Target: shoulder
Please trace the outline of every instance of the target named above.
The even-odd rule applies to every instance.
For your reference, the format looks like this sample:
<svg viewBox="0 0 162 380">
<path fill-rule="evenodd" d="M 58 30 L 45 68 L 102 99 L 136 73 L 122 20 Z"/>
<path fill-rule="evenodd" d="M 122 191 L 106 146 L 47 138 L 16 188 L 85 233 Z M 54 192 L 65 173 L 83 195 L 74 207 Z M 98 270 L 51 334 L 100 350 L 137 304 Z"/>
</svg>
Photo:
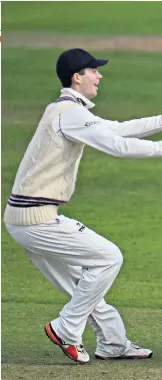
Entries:
<svg viewBox="0 0 162 380">
<path fill-rule="evenodd" d="M 96 117 L 87 109 L 88 108 L 82 106 L 77 103 L 74 103 L 70 106 L 65 108 L 61 113 L 61 118 L 66 121 L 72 122 L 73 123 L 77 123 L 77 124 L 81 122 L 82 123 L 83 121 L 86 122 L 86 120 L 92 119 Z"/>
</svg>

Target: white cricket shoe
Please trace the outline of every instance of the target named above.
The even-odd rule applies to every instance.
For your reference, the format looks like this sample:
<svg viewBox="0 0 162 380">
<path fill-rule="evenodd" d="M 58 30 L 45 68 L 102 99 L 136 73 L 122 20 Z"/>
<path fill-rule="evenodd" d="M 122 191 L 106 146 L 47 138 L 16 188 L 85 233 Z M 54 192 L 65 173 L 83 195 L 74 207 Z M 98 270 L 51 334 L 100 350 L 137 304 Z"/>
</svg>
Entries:
<svg viewBox="0 0 162 380">
<path fill-rule="evenodd" d="M 111 359 L 142 359 L 151 358 L 153 354 L 153 352 L 149 349 L 142 348 L 138 346 L 133 343 L 131 343 L 130 347 L 127 349 L 123 355 L 117 356 L 115 357 L 101 356 L 97 354 L 94 356 L 98 359 L 106 360 Z"/>
</svg>

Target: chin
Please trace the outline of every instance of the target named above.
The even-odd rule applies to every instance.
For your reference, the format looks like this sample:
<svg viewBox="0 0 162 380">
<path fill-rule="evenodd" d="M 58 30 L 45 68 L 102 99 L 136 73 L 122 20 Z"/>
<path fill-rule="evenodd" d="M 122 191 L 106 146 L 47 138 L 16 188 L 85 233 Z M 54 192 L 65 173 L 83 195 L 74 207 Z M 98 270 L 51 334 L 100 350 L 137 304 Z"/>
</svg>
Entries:
<svg viewBox="0 0 162 380">
<path fill-rule="evenodd" d="M 94 93 L 89 96 L 89 99 L 91 99 L 97 96 L 97 91 L 94 92 Z"/>
</svg>

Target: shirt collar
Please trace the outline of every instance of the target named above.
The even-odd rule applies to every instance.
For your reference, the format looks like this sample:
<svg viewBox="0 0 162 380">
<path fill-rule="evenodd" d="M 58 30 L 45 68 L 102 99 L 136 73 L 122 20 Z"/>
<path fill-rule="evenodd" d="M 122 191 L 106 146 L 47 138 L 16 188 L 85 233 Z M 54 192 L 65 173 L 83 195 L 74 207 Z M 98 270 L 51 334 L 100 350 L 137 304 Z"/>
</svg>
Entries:
<svg viewBox="0 0 162 380">
<path fill-rule="evenodd" d="M 72 95 L 77 101 L 80 105 L 81 104 L 88 109 L 92 108 L 96 105 L 93 103 L 88 99 L 84 96 L 78 92 L 71 88 L 64 88 L 62 89 L 61 90 L 61 95 L 65 95 L 65 93 L 68 94 Z"/>
</svg>

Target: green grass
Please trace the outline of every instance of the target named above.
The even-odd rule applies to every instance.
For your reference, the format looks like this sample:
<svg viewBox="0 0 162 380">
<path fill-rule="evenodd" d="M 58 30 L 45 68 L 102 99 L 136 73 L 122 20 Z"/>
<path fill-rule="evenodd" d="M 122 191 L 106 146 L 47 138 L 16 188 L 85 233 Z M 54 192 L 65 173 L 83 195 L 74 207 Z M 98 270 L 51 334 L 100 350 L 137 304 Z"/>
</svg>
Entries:
<svg viewBox="0 0 162 380">
<path fill-rule="evenodd" d="M 103 57 L 111 59 L 109 64 L 100 69 L 105 79 L 101 82 L 99 96 L 97 102 L 96 112 L 102 113 L 103 117 L 123 119 L 159 113 L 161 109 L 161 97 L 160 99 L 161 83 L 160 79 L 161 73 L 161 65 L 162 53 L 141 53 L 131 52 L 127 53 L 123 52 L 108 52 L 96 53 L 92 51 L 97 57 Z M 3 95 L 7 107 L 11 107 L 15 114 L 19 113 L 19 118 L 18 122 L 23 119 L 26 124 L 23 115 L 26 111 L 31 122 L 34 116 L 35 107 L 37 107 L 36 118 L 40 117 L 38 113 L 43 109 L 45 103 L 49 101 L 53 101 L 59 93 L 60 84 L 55 74 L 55 68 L 56 60 L 61 51 L 57 49 L 33 50 L 29 50 L 25 48 L 6 48 L 1 50 L 5 60 L 6 61 L 2 61 L 2 68 L 5 75 L 5 85 Z M 6 109 L 8 119 L 12 120 L 12 114 Z M 18 120 L 14 118 L 14 124 Z"/>
<path fill-rule="evenodd" d="M 93 2 L 89 1 L 75 2 L 71 1 L 51 2 L 29 2 L 25 1 L 21 2 L 2 2 L 2 31 L 32 30 L 45 31 L 52 31 L 56 33 L 97 34 L 115 34 L 132 34 L 130 35 L 138 34 L 138 35 L 142 34 L 146 35 L 151 34 L 162 34 L 161 23 L 162 3 L 155 1 L 148 2 L 140 1 L 142 2 L 110 1 L 106 2 L 102 1 Z"/>
<path fill-rule="evenodd" d="M 106 378 L 133 380 L 137 378 L 142 380 L 154 378 L 160 380 L 162 373 L 161 363 L 162 359 L 160 326 L 162 317 L 161 300 L 162 284 L 161 229 L 162 204 L 161 199 L 162 179 L 161 174 L 162 164 L 160 159 L 142 160 L 120 159 L 114 158 L 86 147 L 81 165 L 75 194 L 69 204 L 60 211 L 66 215 L 80 220 L 101 234 L 119 245 L 124 255 L 124 265 L 106 300 L 119 308 L 127 328 L 127 333 L 130 338 L 153 349 L 155 355 L 151 361 L 98 363 L 93 357 L 95 342 L 95 338 L 88 326 L 84 335 L 86 345 L 93 361 L 86 367 L 72 365 L 47 339 L 43 331 L 43 324 L 57 315 L 68 298 L 55 288 L 37 271 L 24 252 L 9 236 L 2 225 L 2 360 L 7 364 L 3 365 L 3 380 L 33 379 L 48 380 L 56 375 L 61 379 L 84 378 L 91 379 Z M 2 214 L 12 187 L 18 165 L 46 104 L 56 99 L 59 93 L 59 82 L 55 76 L 55 63 L 59 50 L 47 50 L 10 49 L 3 49 L 3 87 L 2 91 L 3 103 L 2 134 Z M 104 79 L 101 85 L 99 97 L 95 100 L 96 104 L 95 113 L 107 118 L 121 120 L 161 113 L 161 98 L 162 86 L 160 80 L 162 54 L 112 53 L 105 52 L 105 57 L 109 56 L 111 63 L 103 68 Z M 162 135 L 156 135 L 153 139 L 159 139 Z"/>
<path fill-rule="evenodd" d="M 102 378 L 103 380 L 107 380 L 109 378 L 115 380 L 133 380 L 137 379 L 148 380 L 152 380 L 153 378 L 157 380 L 161 380 L 161 369 L 152 367 L 152 361 L 146 365 L 142 365 L 138 363 L 106 363 L 103 368 L 103 364 L 94 364 L 82 367 L 71 366 L 67 366 L 61 367 L 58 365 L 54 367 L 52 366 L 21 366 L 12 365 L 12 375 L 15 380 L 21 380 L 19 379 L 28 380 L 30 377 L 33 380 L 51 380 L 51 378 L 56 378 L 56 373 L 60 380 L 72 380 L 76 378 L 79 380 L 85 379 L 90 380 Z M 8 365 L 3 368 L 3 380 L 8 380 L 11 375 L 11 366 Z"/>
</svg>

